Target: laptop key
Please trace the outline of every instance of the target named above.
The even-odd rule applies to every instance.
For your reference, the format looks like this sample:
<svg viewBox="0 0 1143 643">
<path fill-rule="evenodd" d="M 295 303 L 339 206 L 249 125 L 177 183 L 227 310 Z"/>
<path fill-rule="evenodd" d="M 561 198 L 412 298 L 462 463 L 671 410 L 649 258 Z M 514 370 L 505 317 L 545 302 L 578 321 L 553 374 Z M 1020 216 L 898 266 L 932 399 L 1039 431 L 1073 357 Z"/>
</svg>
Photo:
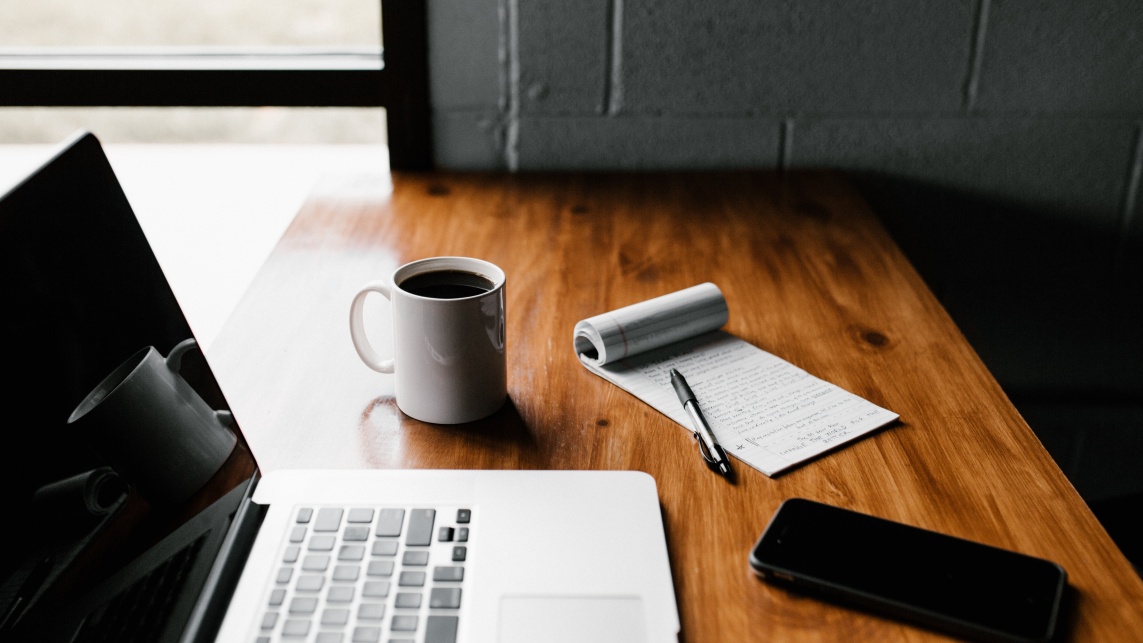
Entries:
<svg viewBox="0 0 1143 643">
<path fill-rule="evenodd" d="M 405 544 L 408 546 L 427 546 L 431 544 L 433 532 L 433 526 L 435 519 L 435 509 L 413 509 L 410 513 L 409 525 Z"/>
<path fill-rule="evenodd" d="M 290 602 L 289 611 L 291 615 L 302 614 L 312 614 L 316 611 L 318 598 L 314 597 L 294 597 Z"/>
<path fill-rule="evenodd" d="M 406 566 L 427 566 L 429 559 L 429 551 L 414 551 L 406 551 L 403 555 L 402 564 Z"/>
<path fill-rule="evenodd" d="M 390 581 L 368 581 L 364 583 L 363 588 L 362 595 L 371 598 L 384 598 L 388 596 L 390 588 Z"/>
<path fill-rule="evenodd" d="M 447 567 L 434 567 L 433 580 L 437 582 L 456 582 L 463 581 L 464 575 L 464 567 L 456 566 L 451 566 Z"/>
<path fill-rule="evenodd" d="M 395 556 L 398 550 L 398 542 L 394 540 L 378 540 L 373 543 L 372 548 L 372 556 Z"/>
<path fill-rule="evenodd" d="M 416 630 L 419 620 L 417 616 L 413 615 L 394 615 L 391 621 L 390 629 L 393 631 L 406 631 L 410 632 Z"/>
<path fill-rule="evenodd" d="M 424 585 L 426 575 L 425 572 L 402 571 L 399 576 L 398 585 L 404 587 L 420 587 Z"/>
<path fill-rule="evenodd" d="M 460 607 L 461 591 L 460 587 L 434 587 L 431 591 L 429 603 L 430 608 L 457 609 Z"/>
<path fill-rule="evenodd" d="M 400 608 L 419 608 L 422 601 L 422 594 L 415 592 L 400 592 L 396 595 L 395 602 L 395 607 Z M 430 607 L 432 606 L 430 602 Z"/>
<path fill-rule="evenodd" d="M 471 509 L 458 509 L 456 522 L 459 524 L 466 524 L 470 522 L 471 518 Z"/>
<path fill-rule="evenodd" d="M 293 569 L 289 567 L 283 567 L 279 569 L 276 578 L 276 582 L 279 584 L 284 584 L 289 582 L 292 577 Z"/>
<path fill-rule="evenodd" d="M 310 540 L 308 546 L 308 550 L 313 551 L 332 551 L 336 541 L 336 536 L 334 535 L 323 534 L 321 535 L 315 534 Z"/>
<path fill-rule="evenodd" d="M 282 562 L 287 563 L 293 563 L 297 561 L 300 554 L 300 546 L 292 545 L 287 547 L 284 553 Z"/>
<path fill-rule="evenodd" d="M 313 512 L 312 508 L 300 508 L 296 518 L 296 522 L 300 524 L 305 524 L 310 522 Z"/>
<path fill-rule="evenodd" d="M 426 618 L 425 636 L 424 643 L 455 643 L 458 624 L 458 616 L 451 616 L 431 615 Z"/>
<path fill-rule="evenodd" d="M 438 541 L 443 542 L 449 542 L 453 541 L 454 537 L 455 530 L 453 527 L 443 526 L 438 529 Z"/>
<path fill-rule="evenodd" d="M 381 627 L 359 626 L 354 628 L 352 643 L 379 643 L 381 635 Z"/>
<path fill-rule="evenodd" d="M 306 525 L 299 525 L 292 528 L 289 539 L 290 543 L 299 543 L 304 541 L 307 530 Z"/>
<path fill-rule="evenodd" d="M 305 571 L 325 571 L 328 567 L 330 560 L 330 556 L 326 555 L 308 555 L 304 557 L 302 564 L 302 569 Z"/>
<path fill-rule="evenodd" d="M 338 560 L 341 561 L 361 561 L 364 557 L 365 549 L 365 545 L 344 545 L 339 549 Z"/>
<path fill-rule="evenodd" d="M 276 612 L 269 612 L 265 613 L 261 623 L 261 629 L 266 630 L 273 629 L 277 622 L 279 614 Z"/>
<path fill-rule="evenodd" d="M 283 604 L 286 594 L 286 589 L 273 589 L 270 595 L 269 604 L 271 606 L 279 606 Z"/>
<path fill-rule="evenodd" d="M 463 527 L 458 529 L 457 533 L 456 542 L 467 542 L 469 537 L 469 528 Z"/>
<path fill-rule="evenodd" d="M 320 632 L 315 640 L 315 643 L 342 643 L 343 639 L 343 634 L 339 632 L 326 631 L 328 632 Z"/>
<path fill-rule="evenodd" d="M 379 537 L 399 537 L 401 533 L 404 516 L 404 509 L 382 509 L 379 513 L 375 535 Z"/>
<path fill-rule="evenodd" d="M 382 603 L 364 603 L 359 606 L 357 616 L 358 620 L 379 620 L 383 618 L 385 613 L 385 605 Z"/>
<path fill-rule="evenodd" d="M 348 622 L 350 610 L 343 608 L 327 608 L 322 612 L 321 624 L 328 626 L 346 625 Z"/>
<path fill-rule="evenodd" d="M 367 576 L 373 576 L 388 577 L 392 575 L 394 570 L 394 561 L 388 560 L 379 560 L 375 561 L 370 561 L 367 568 Z"/>
<path fill-rule="evenodd" d="M 331 586 L 327 594 L 327 601 L 331 603 L 348 603 L 353 601 L 355 591 L 355 587 L 351 586 Z"/>
<path fill-rule="evenodd" d="M 347 526 L 343 532 L 343 540 L 349 542 L 363 542 L 368 540 L 370 531 L 369 527 L 365 525 L 350 525 L 352 526 Z"/>
<path fill-rule="evenodd" d="M 370 508 L 355 508 L 348 511 L 347 522 L 352 523 L 371 523 L 374 516 L 374 510 Z"/>
<path fill-rule="evenodd" d="M 360 574 L 360 565 L 336 565 L 333 572 L 333 581 L 356 581 Z"/>
<path fill-rule="evenodd" d="M 283 628 L 282 635 L 284 637 L 297 638 L 304 637 L 309 633 L 310 627 L 310 621 L 299 619 L 287 619 Z"/>
<path fill-rule="evenodd" d="M 295 589 L 300 592 L 315 592 L 320 591 L 324 583 L 324 577 L 320 575 L 310 574 L 306 574 L 299 577 Z"/>
<path fill-rule="evenodd" d="M 318 510 L 317 516 L 314 525 L 314 532 L 335 532 L 339 530 L 343 513 L 343 509 L 339 508 L 330 508 L 326 507 Z"/>
<path fill-rule="evenodd" d="M 453 547 L 452 556 L 452 560 L 456 562 L 462 562 L 466 560 L 466 555 L 467 549 L 463 546 L 457 546 Z"/>
</svg>

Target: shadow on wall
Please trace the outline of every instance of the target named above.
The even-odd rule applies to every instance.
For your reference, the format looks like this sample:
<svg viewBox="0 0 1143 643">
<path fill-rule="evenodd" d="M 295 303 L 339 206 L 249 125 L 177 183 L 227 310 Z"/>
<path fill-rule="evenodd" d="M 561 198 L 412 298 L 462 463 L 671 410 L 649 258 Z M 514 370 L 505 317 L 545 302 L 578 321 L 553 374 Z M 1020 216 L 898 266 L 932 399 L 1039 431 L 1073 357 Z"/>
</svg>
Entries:
<svg viewBox="0 0 1143 643">
<path fill-rule="evenodd" d="M 1123 244 L 1119 231 L 1086 224 L 1083 213 L 1030 209 L 920 182 L 878 174 L 856 175 L 864 194 L 901 247 L 1060 466 L 1137 568 L 1143 566 L 1143 262 Z"/>
</svg>

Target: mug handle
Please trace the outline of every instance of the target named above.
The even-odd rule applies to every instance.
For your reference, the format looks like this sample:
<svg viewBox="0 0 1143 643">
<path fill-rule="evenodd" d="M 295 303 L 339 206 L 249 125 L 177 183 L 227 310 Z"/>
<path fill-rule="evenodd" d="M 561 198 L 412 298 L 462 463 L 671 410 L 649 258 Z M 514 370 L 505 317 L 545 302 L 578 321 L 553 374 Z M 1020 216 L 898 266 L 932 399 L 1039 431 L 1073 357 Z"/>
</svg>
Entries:
<svg viewBox="0 0 1143 643">
<path fill-rule="evenodd" d="M 196 339 L 192 337 L 185 340 L 176 345 L 170 352 L 165 360 L 166 367 L 177 376 L 181 377 L 181 363 L 184 355 L 191 350 L 197 348 L 197 343 Z M 215 410 L 214 417 L 221 427 L 228 428 L 233 425 L 233 418 L 232 413 L 228 410 Z"/>
<path fill-rule="evenodd" d="M 351 306 L 350 317 L 350 332 L 354 347 L 364 363 L 371 368 L 379 372 L 389 374 L 394 373 L 394 359 L 383 359 L 373 348 L 369 342 L 365 332 L 364 321 L 364 305 L 366 297 L 371 291 L 382 295 L 391 302 L 391 296 L 390 287 L 387 281 L 376 281 L 368 284 L 361 289 L 354 298 Z"/>
<path fill-rule="evenodd" d="M 182 341 L 173 348 L 165 359 L 165 363 L 168 369 L 177 374 L 181 372 L 181 362 L 184 355 L 197 346 L 197 342 L 193 337 Z"/>
</svg>

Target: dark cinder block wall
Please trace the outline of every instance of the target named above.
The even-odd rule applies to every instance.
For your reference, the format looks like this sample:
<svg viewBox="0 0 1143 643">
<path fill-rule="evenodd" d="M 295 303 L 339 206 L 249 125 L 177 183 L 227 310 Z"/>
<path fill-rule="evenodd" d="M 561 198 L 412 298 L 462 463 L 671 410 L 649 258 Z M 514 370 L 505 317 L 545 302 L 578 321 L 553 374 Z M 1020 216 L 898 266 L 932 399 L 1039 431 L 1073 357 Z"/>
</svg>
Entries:
<svg viewBox="0 0 1143 643">
<path fill-rule="evenodd" d="M 600 170 L 836 167 L 852 171 L 899 242 L 1052 452 L 1090 499 L 1143 491 L 1143 474 L 1122 475 L 1128 469 L 1143 471 L 1143 225 L 1139 188 L 1143 158 L 1143 4 L 1132 0 L 712 0 L 429 0 L 430 52 L 435 155 L 439 166 L 465 169 Z"/>
</svg>

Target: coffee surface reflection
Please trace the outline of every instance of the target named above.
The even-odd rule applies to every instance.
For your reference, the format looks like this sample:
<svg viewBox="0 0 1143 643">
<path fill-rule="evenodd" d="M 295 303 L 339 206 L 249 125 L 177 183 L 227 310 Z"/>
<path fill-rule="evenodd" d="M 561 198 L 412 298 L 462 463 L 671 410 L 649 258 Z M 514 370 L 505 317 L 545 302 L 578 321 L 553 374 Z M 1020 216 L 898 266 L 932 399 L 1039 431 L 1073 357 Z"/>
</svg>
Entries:
<svg viewBox="0 0 1143 643">
<path fill-rule="evenodd" d="M 410 277 L 399 284 L 401 289 L 411 294 L 432 299 L 458 299 L 481 295 L 493 290 L 494 283 L 485 277 L 471 272 L 456 270 L 439 270 L 418 274 Z"/>
</svg>

